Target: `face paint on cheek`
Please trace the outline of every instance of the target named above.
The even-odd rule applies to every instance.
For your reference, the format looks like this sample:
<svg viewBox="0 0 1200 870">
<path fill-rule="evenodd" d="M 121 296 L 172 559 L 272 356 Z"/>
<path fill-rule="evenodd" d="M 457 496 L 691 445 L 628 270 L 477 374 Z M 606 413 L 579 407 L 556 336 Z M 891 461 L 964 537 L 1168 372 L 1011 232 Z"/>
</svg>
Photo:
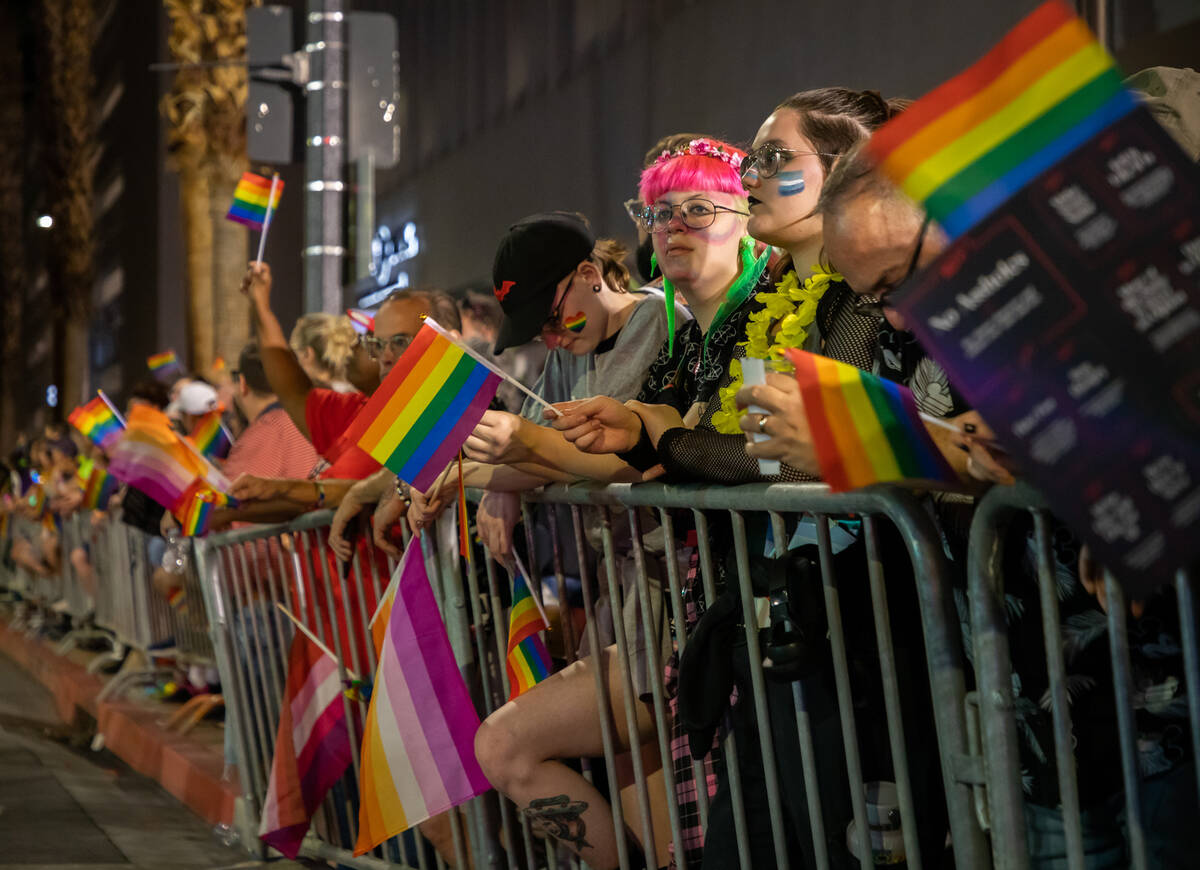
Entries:
<svg viewBox="0 0 1200 870">
<path fill-rule="evenodd" d="M 803 171 L 797 170 L 795 171 L 782 171 L 778 173 L 778 191 L 781 196 L 787 197 L 797 195 L 801 193 L 805 190 L 805 184 Z"/>
<path fill-rule="evenodd" d="M 582 332 L 586 326 L 587 318 L 582 311 L 570 317 L 563 320 L 563 325 L 565 329 L 573 333 L 578 334 Z"/>
</svg>

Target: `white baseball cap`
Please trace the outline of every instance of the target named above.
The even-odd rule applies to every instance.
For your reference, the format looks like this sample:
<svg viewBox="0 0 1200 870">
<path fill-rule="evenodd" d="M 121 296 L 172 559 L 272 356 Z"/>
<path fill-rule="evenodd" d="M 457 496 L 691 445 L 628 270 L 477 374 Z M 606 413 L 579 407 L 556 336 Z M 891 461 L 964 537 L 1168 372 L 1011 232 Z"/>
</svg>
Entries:
<svg viewBox="0 0 1200 870">
<path fill-rule="evenodd" d="M 180 412 L 195 416 L 200 416 L 218 408 L 219 404 L 218 394 L 214 388 L 206 383 L 198 381 L 193 381 L 186 384 L 180 389 L 177 398 L 165 409 L 168 416 Z"/>
</svg>

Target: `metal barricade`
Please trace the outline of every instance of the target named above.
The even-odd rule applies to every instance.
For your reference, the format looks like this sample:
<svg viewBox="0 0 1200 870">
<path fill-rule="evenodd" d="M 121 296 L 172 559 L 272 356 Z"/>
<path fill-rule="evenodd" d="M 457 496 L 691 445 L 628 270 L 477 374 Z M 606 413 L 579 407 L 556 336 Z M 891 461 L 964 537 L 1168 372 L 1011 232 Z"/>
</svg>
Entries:
<svg viewBox="0 0 1200 870">
<path fill-rule="evenodd" d="M 558 485 L 528 496 L 527 503 L 569 505 L 579 557 L 589 649 L 602 650 L 593 605 L 599 591 L 587 567 L 587 534 L 599 541 L 624 701 L 613 710 L 599 668 L 595 668 L 604 764 L 621 868 L 630 868 L 639 844 L 625 841 L 626 811 L 617 795 L 617 756 L 613 717 L 623 716 L 628 734 L 637 734 L 637 718 L 616 557 L 631 558 L 639 580 L 627 589 L 639 599 L 643 629 L 651 636 L 652 595 L 663 595 L 677 651 L 689 642 L 677 528 L 690 523 L 697 533 L 694 559 L 706 602 L 713 604 L 723 579 L 731 590 L 750 681 L 737 728 L 722 731 L 721 779 L 727 783 L 737 859 L 744 868 L 765 847 L 776 867 L 801 866 L 794 853 L 798 840 L 810 839 L 813 867 L 843 865 L 851 818 L 858 855 L 873 855 L 871 823 L 865 793 L 863 741 L 872 725 L 859 710 L 865 697 L 877 698 L 884 729 L 870 757 L 885 760 L 895 781 L 907 867 L 937 866 L 941 856 L 922 853 L 919 829 L 939 851 L 949 831 L 958 867 L 987 866 L 987 841 L 972 816 L 971 792 L 980 776 L 968 753 L 963 655 L 946 560 L 934 525 L 918 500 L 903 490 L 883 487 L 839 496 L 818 485 L 713 487 Z M 340 657 L 344 669 L 373 674 L 375 662 L 366 622 L 387 579 L 368 544 L 344 574 L 330 569 L 323 535 L 331 514 L 323 511 L 290 523 L 213 535 L 196 542 L 196 559 L 239 757 L 239 771 L 248 805 L 242 835 L 254 841 L 269 777 L 290 632 L 288 621 L 272 606 L 281 601 Z M 425 545 L 425 557 L 453 647 L 484 717 L 507 699 L 505 668 L 508 588 L 490 557 L 463 575 L 456 551 Z M 815 638 L 830 674 L 825 684 L 776 681 L 764 669 L 759 612 L 773 602 L 756 600 L 756 570 L 782 564 L 801 527 L 813 568 L 811 590 L 825 610 L 827 637 Z M 580 866 L 556 841 L 532 830 L 521 808 L 485 795 L 441 820 L 450 835 L 444 858 L 458 867 L 473 866 Z M 683 823 L 677 809 L 664 663 L 652 648 L 648 707 L 655 726 L 642 747 L 662 760 L 662 784 L 652 789 L 639 751 L 631 752 L 636 808 L 628 823 L 647 857 L 663 854 L 656 839 L 670 841 L 676 866 L 685 867 Z M 402 866 L 440 861 L 420 847 L 390 841 L 369 860 L 350 859 L 358 760 L 318 814 L 306 850 L 351 866 Z M 941 752 L 920 769 L 910 769 L 910 748 L 930 744 L 931 727 Z M 825 730 L 816 732 L 812 692 L 831 684 Z M 890 606 L 906 595 L 920 626 L 894 623 Z M 798 757 L 803 788 L 780 778 L 776 761 Z M 751 787 L 765 793 L 766 821 L 746 817 Z M 850 573 L 862 583 L 861 607 L 844 610 Z M 796 794 L 813 796 L 797 821 L 784 803 Z M 831 789 L 849 795 L 836 813 L 820 800 Z M 560 553 L 555 554 L 559 603 L 568 601 Z M 701 825 L 708 821 L 707 787 L 695 789 Z M 666 805 L 668 823 L 656 829 L 652 804 Z M 361 741 L 360 717 L 349 716 L 355 750 Z M 566 657 L 575 656 L 568 610 Z M 665 579 L 660 592 L 651 588 L 648 572 Z M 856 539 L 853 549 L 837 552 L 846 534 Z M 739 740 L 760 748 L 739 754 Z M 790 742 L 777 743 L 780 721 Z M 890 580 L 902 566 L 905 584 Z M 870 654 L 855 645 L 865 636 Z M 893 644 L 900 631 L 907 646 Z M 699 763 L 688 775 L 702 777 Z"/>
<path fill-rule="evenodd" d="M 1037 594 L 1049 687 L 1047 697 L 1052 716 L 1055 768 L 1058 782 L 1064 857 L 1057 865 L 1079 870 L 1085 867 L 1085 845 L 1075 748 L 1080 730 L 1096 726 L 1088 721 L 1072 722 L 1070 686 L 1064 654 L 1064 635 L 1051 542 L 1052 516 L 1044 499 L 1028 486 L 995 487 L 979 502 L 970 531 L 969 592 L 977 690 L 969 700 L 980 716 L 977 737 L 985 761 L 986 789 L 975 796 L 980 825 L 990 827 L 992 856 L 995 868 L 1029 868 L 1027 804 L 1023 790 L 1017 707 L 1006 604 L 1005 543 L 1011 525 L 1025 513 L 1031 515 Z M 1146 685 L 1135 685 L 1127 621 L 1128 605 L 1120 583 L 1106 572 L 1103 582 L 1106 604 L 1103 620 L 1095 620 L 1107 636 L 1118 736 L 1107 757 L 1088 757 L 1087 765 L 1120 764 L 1128 860 L 1133 868 L 1160 866 L 1149 862 L 1141 793 L 1146 777 L 1140 769 L 1141 749 L 1136 719 L 1135 689 L 1140 696 L 1139 707 L 1146 707 Z M 1197 638 L 1196 574 L 1182 569 L 1175 578 L 1174 591 L 1184 675 L 1175 697 L 1186 709 L 1198 792 L 1200 787 L 1200 643 Z M 1186 865 L 1200 866 L 1199 848 Z M 1092 803 L 1099 796 L 1085 795 Z"/>
</svg>

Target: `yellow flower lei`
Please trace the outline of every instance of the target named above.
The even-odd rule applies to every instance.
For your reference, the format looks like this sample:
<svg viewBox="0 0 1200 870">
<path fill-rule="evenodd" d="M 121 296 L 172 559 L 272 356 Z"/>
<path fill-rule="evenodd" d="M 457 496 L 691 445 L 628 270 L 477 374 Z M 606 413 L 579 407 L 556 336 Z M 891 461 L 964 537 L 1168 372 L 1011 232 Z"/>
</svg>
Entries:
<svg viewBox="0 0 1200 870">
<path fill-rule="evenodd" d="M 801 347 L 807 338 L 809 329 L 816 317 L 818 303 L 832 282 L 842 280 L 842 276 L 818 264 L 813 266 L 811 274 L 802 284 L 794 270 L 790 271 L 777 283 L 775 292 L 759 294 L 757 298 L 765 305 L 750 316 L 746 331 L 747 339 L 739 344 L 747 349 L 744 356 L 777 362 L 782 360 L 787 349 Z M 717 431 L 726 434 L 740 433 L 739 422 L 743 412 L 737 408 L 734 397 L 743 385 L 743 374 L 740 359 L 734 358 L 730 364 L 730 383 L 719 390 L 721 409 L 713 414 L 712 422 Z"/>
</svg>

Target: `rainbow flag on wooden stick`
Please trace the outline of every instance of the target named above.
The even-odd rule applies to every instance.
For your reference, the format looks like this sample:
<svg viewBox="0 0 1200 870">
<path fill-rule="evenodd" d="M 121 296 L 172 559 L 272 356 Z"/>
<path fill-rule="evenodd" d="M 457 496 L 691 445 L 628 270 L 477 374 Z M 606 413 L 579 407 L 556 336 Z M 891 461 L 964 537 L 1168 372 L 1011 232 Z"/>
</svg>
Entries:
<svg viewBox="0 0 1200 870">
<path fill-rule="evenodd" d="M 884 172 L 935 218 L 952 239 L 963 234 L 1032 180 L 1137 106 L 1136 98 L 1124 88 L 1113 59 L 1070 8 L 1058 0 L 1052 0 L 1037 8 L 976 64 L 928 94 L 875 133 L 868 146 Z"/>
<path fill-rule="evenodd" d="M 244 224 L 254 230 L 261 231 L 267 220 L 269 210 L 274 211 L 278 206 L 283 190 L 284 184 L 281 180 L 277 181 L 272 196 L 272 180 L 250 172 L 244 172 L 236 188 L 232 204 L 226 216 L 228 220 Z"/>
<path fill-rule="evenodd" d="M 514 699 L 550 675 L 552 668 L 551 658 L 540 633 L 549 629 L 549 623 L 540 604 L 530 591 L 524 570 L 519 567 L 513 574 L 513 586 L 506 659 L 506 668 L 510 685 L 509 701 Z"/>
<path fill-rule="evenodd" d="M 504 376 L 480 357 L 451 338 L 438 324 L 428 317 L 414 340 L 341 438 L 355 444 L 413 486 L 425 492 L 454 457 L 481 418 Z"/>
<path fill-rule="evenodd" d="M 407 548 L 398 568 L 363 735 L 360 772 L 359 828 L 354 853 L 358 857 L 398 833 L 491 789 L 476 759 L 473 742 L 480 722 L 457 664 L 429 581 L 420 544 L 414 540 Z"/>
<path fill-rule="evenodd" d="M 799 350 L 787 351 L 794 365 L 822 477 L 835 493 L 878 483 L 910 479 L 952 482 L 958 479 L 929 436 L 909 389 L 829 358 Z"/>
<path fill-rule="evenodd" d="M 124 428 L 120 420 L 105 401 L 103 397 L 99 395 L 87 403 L 74 409 L 68 416 L 68 421 L 87 438 L 103 449 L 111 447 L 120 436 Z"/>
</svg>

